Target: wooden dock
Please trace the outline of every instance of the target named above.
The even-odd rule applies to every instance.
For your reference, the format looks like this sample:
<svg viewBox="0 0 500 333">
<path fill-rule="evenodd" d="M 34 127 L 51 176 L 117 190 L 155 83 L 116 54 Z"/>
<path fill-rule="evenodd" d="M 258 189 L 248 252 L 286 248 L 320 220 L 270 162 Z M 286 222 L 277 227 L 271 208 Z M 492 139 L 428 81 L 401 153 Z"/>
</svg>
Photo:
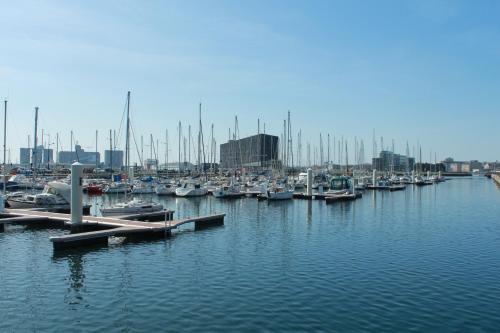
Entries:
<svg viewBox="0 0 500 333">
<path fill-rule="evenodd" d="M 50 237 L 55 250 L 77 247 L 92 244 L 107 244 L 109 236 L 130 237 L 137 239 L 157 238 L 170 236 L 172 231 L 185 224 L 194 223 L 196 230 L 210 226 L 223 225 L 225 214 L 216 214 L 207 216 L 195 217 L 189 217 L 178 220 L 173 220 L 173 211 L 164 211 L 156 213 L 140 214 L 115 217 L 105 217 L 83 216 L 83 223 L 76 225 L 70 222 L 71 216 L 68 214 L 16 209 L 6 209 L 4 213 L 0 215 L 0 232 L 4 232 L 4 225 L 12 223 L 15 224 L 22 224 L 68 228 L 73 229 L 72 233 L 59 236 Z M 142 222 L 146 219 L 156 220 L 156 222 Z M 158 217 L 163 217 L 163 221 L 158 221 Z"/>
</svg>

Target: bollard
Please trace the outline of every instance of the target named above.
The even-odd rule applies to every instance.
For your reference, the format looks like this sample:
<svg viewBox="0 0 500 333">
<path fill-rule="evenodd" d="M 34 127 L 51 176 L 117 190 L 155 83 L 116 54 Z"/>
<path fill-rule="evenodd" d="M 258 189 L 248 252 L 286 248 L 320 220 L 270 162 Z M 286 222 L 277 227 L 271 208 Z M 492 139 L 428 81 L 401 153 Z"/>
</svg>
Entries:
<svg viewBox="0 0 500 333">
<path fill-rule="evenodd" d="M 312 196 L 313 179 L 313 175 L 312 170 L 313 169 L 309 168 L 307 170 L 307 196 L 310 197 Z"/>
<path fill-rule="evenodd" d="M 71 232 L 76 233 L 81 232 L 82 226 L 83 204 L 83 189 L 82 185 L 83 181 L 83 164 L 76 162 L 71 165 Z"/>
<path fill-rule="evenodd" d="M 376 169 L 373 169 L 372 176 L 372 184 L 373 186 L 377 186 L 376 181 Z"/>
</svg>

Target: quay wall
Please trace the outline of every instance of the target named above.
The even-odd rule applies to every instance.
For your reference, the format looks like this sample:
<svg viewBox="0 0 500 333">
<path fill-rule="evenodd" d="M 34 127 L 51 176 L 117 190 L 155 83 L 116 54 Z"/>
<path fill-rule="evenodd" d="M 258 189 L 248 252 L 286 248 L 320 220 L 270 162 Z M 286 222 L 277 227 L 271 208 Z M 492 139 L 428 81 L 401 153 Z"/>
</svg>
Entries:
<svg viewBox="0 0 500 333">
<path fill-rule="evenodd" d="M 494 181 L 496 184 L 500 186 L 500 174 L 496 173 L 493 173 L 491 176 L 491 177 Z"/>
</svg>

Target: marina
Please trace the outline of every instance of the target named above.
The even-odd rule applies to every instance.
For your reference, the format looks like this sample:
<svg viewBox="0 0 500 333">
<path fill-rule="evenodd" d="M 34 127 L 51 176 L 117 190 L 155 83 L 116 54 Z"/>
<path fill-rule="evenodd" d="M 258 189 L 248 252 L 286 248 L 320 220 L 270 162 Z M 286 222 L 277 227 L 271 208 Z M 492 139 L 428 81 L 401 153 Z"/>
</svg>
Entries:
<svg viewBox="0 0 500 333">
<path fill-rule="evenodd" d="M 270 1 L 43 1 L 11 1 L 0 10 L 2 29 L 0 86 L 0 333 L 88 332 L 289 333 L 301 332 L 406 333 L 499 332 L 500 328 L 500 161 L 495 144 L 499 142 L 500 69 L 500 3 L 462 1 Z"/>
<path fill-rule="evenodd" d="M 282 331 L 315 327 L 319 329 L 333 325 L 343 330 L 357 330 L 368 327 L 382 331 L 400 331 L 409 325 L 420 331 L 494 329 L 500 325 L 495 309 L 500 304 L 498 276 L 500 270 L 496 236 L 500 231 L 496 218 L 500 212 L 498 206 L 500 192 L 491 179 L 484 177 L 454 178 L 438 185 L 420 187 L 411 185 L 402 191 L 367 191 L 359 200 L 329 204 L 322 200 L 292 200 L 268 202 L 249 197 L 232 200 L 221 200 L 212 196 L 190 198 L 168 197 L 155 198 L 180 222 L 186 216 L 213 216 L 217 212 L 224 212 L 224 226 L 194 231 L 189 223 L 178 227 L 171 237 L 145 238 L 124 242 L 125 237 L 107 236 L 109 246 L 87 245 L 68 250 L 54 250 L 50 239 L 67 235 L 58 226 L 37 228 L 32 224 L 21 225 L 8 223 L 0 238 L 1 294 L 10 302 L 0 304 L 0 311 L 10 314 L 0 323 L 1 330 L 15 323 L 20 330 L 48 330 L 53 319 L 63 317 L 57 324 L 59 328 L 76 329 L 75 311 L 97 330 L 113 330 L 114 320 L 121 322 L 129 330 L 154 330 L 168 324 L 172 330 L 187 329 L 197 331 L 218 330 L 228 332 L 244 325 L 239 321 L 264 303 L 271 313 L 247 318 L 244 328 Z M 120 201 L 118 195 L 108 196 L 84 197 L 94 208 Z M 216 321 L 208 320 L 212 315 L 202 310 L 200 320 L 193 321 L 191 314 L 209 306 L 216 312 L 225 310 L 226 316 Z M 160 304 L 176 315 L 172 318 L 151 310 Z M 105 307 L 113 321 L 96 319 Z M 309 305 L 300 308 L 288 307 L 289 302 Z M 379 297 L 395 289 L 399 292 L 391 297 Z M 411 318 L 400 319 L 400 312 L 412 313 Z M 429 321 L 428 316 L 437 314 L 440 320 Z M 27 306 L 33 310 L 30 314 L 20 310 Z M 250 291 L 255 282 L 259 284 L 258 291 Z M 146 201 L 150 195 L 139 195 Z M 274 301 L 286 299 L 285 303 Z"/>
</svg>

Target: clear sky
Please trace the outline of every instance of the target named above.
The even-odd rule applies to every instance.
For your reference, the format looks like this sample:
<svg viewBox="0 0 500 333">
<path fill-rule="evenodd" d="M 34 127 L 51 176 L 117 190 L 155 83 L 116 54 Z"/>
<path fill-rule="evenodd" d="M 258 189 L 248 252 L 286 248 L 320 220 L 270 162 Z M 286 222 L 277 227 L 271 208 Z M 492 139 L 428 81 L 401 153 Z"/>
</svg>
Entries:
<svg viewBox="0 0 500 333">
<path fill-rule="evenodd" d="M 302 128 L 304 152 L 307 141 L 319 147 L 319 133 L 346 137 L 352 150 L 354 136 L 364 139 L 366 159 L 371 157 L 373 127 L 379 143 L 382 135 L 387 146 L 394 139 L 397 152 L 404 153 L 407 140 L 411 149 L 420 141 L 424 159 L 436 152 L 439 160 L 451 156 L 458 160 L 500 160 L 500 1 L 381 1 L 208 1 L 12 1 L 0 0 L 0 97 L 9 99 L 8 142 L 13 162 L 17 160 L 19 146 L 27 146 L 28 134 L 33 138 L 34 106 L 40 106 L 40 127 L 54 139 L 58 131 L 64 150 L 70 147 L 70 129 L 74 131 L 76 140 L 87 150 L 95 150 L 95 130 L 99 130 L 99 149 L 101 153 L 108 145 L 109 129 L 119 129 L 127 90 L 132 92 L 131 112 L 135 134 L 159 138 L 162 161 L 165 129 L 169 129 L 172 161 L 177 157 L 177 122 L 182 121 L 184 129 L 190 123 L 197 132 L 198 103 L 203 102 L 203 122 L 207 139 L 210 125 L 214 122 L 217 144 L 226 141 L 237 114 L 241 136 L 257 133 L 257 117 L 266 125 L 266 132 L 280 135 L 287 110 L 291 110 L 294 135 Z"/>
</svg>

